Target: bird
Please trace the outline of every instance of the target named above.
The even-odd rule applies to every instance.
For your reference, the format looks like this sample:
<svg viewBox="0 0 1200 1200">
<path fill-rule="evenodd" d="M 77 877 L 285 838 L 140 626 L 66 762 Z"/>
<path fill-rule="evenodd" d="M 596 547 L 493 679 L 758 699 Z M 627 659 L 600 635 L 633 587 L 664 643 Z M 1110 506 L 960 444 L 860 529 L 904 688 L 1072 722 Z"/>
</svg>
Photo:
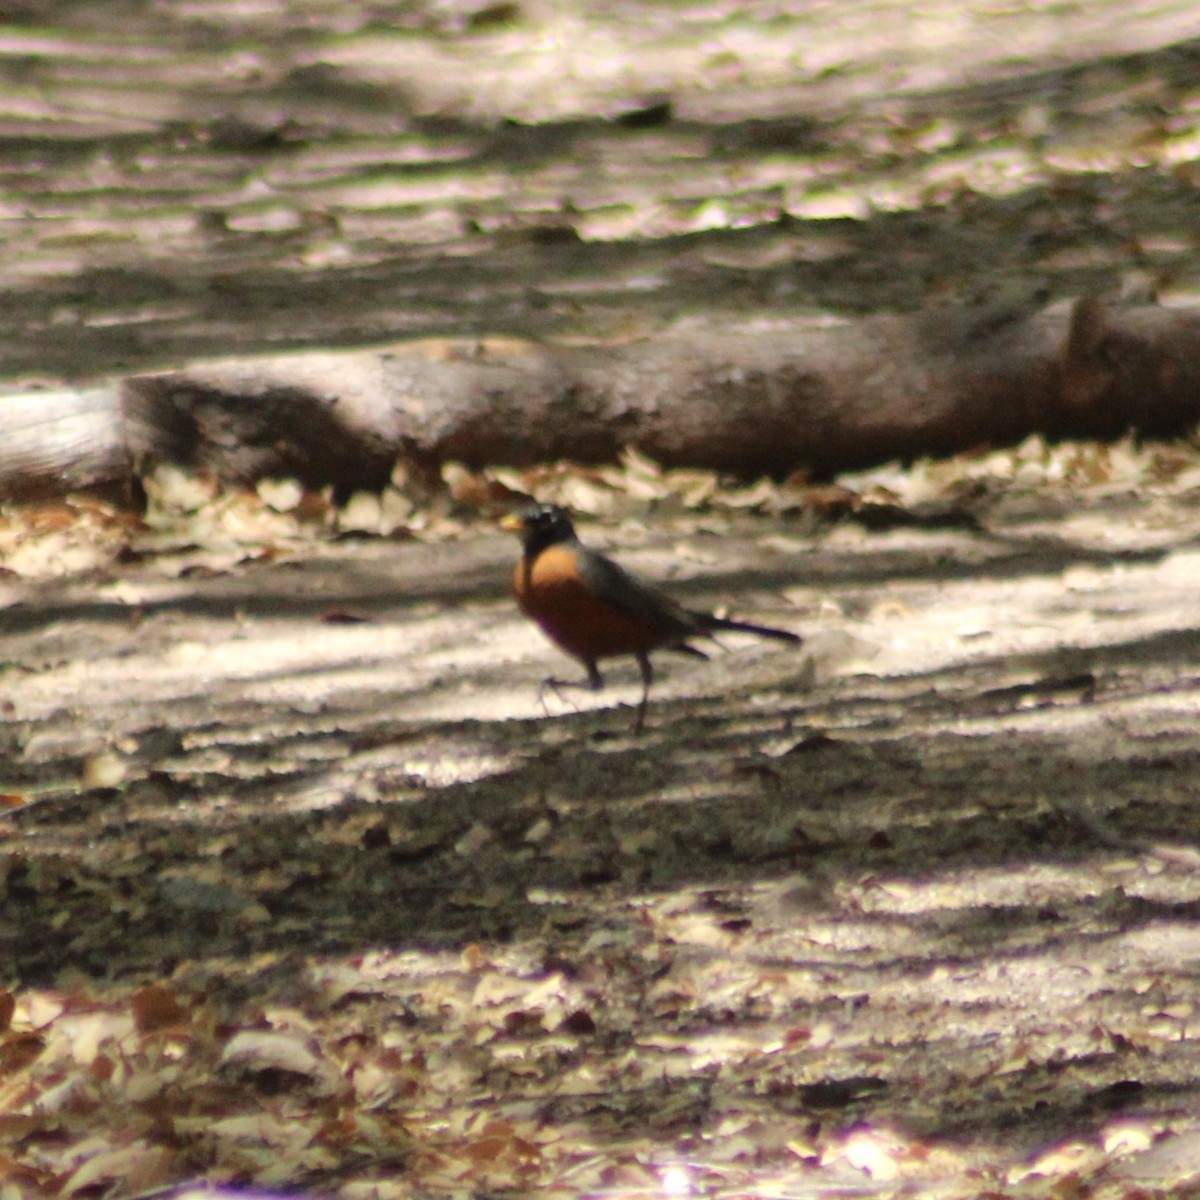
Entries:
<svg viewBox="0 0 1200 1200">
<path fill-rule="evenodd" d="M 551 677 L 542 682 L 541 691 L 583 687 L 598 692 L 605 684 L 597 662 L 612 657 L 633 656 L 641 672 L 642 692 L 633 727 L 634 735 L 641 734 L 654 673 L 649 654 L 662 648 L 707 660 L 708 654 L 690 643 L 692 638 L 709 637 L 720 631 L 741 632 L 799 645 L 803 638 L 790 631 L 717 616 L 706 611 L 685 608 L 658 587 L 581 543 L 568 512 L 556 504 L 535 503 L 507 515 L 500 522 L 501 527 L 522 537 L 523 549 L 513 575 L 513 592 L 520 608 L 557 646 L 584 666 L 587 680 L 565 681 Z"/>
</svg>

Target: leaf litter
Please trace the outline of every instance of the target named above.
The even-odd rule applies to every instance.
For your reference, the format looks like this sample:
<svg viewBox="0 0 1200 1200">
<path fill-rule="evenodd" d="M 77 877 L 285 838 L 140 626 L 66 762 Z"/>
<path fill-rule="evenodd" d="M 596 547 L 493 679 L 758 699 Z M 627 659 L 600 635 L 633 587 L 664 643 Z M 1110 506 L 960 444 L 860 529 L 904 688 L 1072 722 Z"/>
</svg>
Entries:
<svg viewBox="0 0 1200 1200">
<path fill-rule="evenodd" d="M 991 761 L 970 794 L 938 784 L 947 733 L 911 748 L 880 735 L 887 723 L 960 722 L 950 681 L 941 697 L 856 694 L 815 701 L 803 730 L 748 718 L 716 774 L 703 752 L 656 765 L 594 739 L 576 788 L 562 784 L 572 742 L 446 729 L 444 742 L 419 743 L 403 728 L 320 717 L 286 754 L 268 708 L 245 712 L 243 727 L 181 729 L 148 761 L 144 731 L 95 742 L 49 793 L 39 763 L 59 769 L 73 742 L 25 741 L 26 773 L 7 811 L 43 816 L 6 832 L 0 862 L 12 922 L 5 943 L 26 955 L 0 994 L 0 1185 L 13 1194 L 133 1196 L 189 1181 L 357 1197 L 646 1195 L 791 1198 L 809 1194 L 1124 1195 L 1193 1178 L 1186 1155 L 1146 1157 L 1195 1135 L 1181 1073 L 1192 1069 L 1194 1008 L 1183 983 L 1189 913 L 1200 897 L 1186 846 L 1127 836 L 1122 850 L 1075 821 L 1087 806 L 1004 789 L 1005 762 Z M 795 480 L 734 483 L 705 472 L 664 470 L 631 451 L 619 469 L 563 465 L 525 472 L 447 470 L 441 495 L 335 506 L 282 480 L 242 494 L 177 475 L 162 479 L 141 519 L 91 500 L 3 511 L 9 571 L 31 581 L 109 570 L 114 588 L 129 561 L 174 576 L 278 565 L 343 536 L 457 541 L 524 494 L 558 500 L 615 525 L 633 546 L 651 514 L 702 565 L 705 534 L 752 514 L 799 516 L 777 540 L 882 545 L 888 528 L 938 527 L 955 507 L 991 535 L 1070 533 L 1074 547 L 1186 542 L 1200 479 L 1200 459 L 1191 445 L 1050 446 L 1035 438 L 1014 449 L 873 471 L 818 486 Z M 300 754 L 308 764 L 352 762 L 355 775 L 314 808 L 287 790 Z M 997 820 L 1059 858 L 972 864 Z M 1009 720 L 1008 700 L 982 679 L 972 721 Z M 903 866 L 936 822 L 945 861 Z M 1076 595 L 1091 595 L 1104 569 L 1082 563 L 1063 578 Z M 1033 720 L 1067 693 L 1042 689 L 1022 711 Z M 1135 532 L 1112 527 L 1126 499 L 1139 503 Z M 1131 760 L 1127 803 L 1133 805 L 1146 772 Z M 694 717 L 688 738 L 718 729 Z M 878 792 L 877 777 L 914 782 Z"/>
<path fill-rule="evenodd" d="M 762 478 L 748 483 L 710 470 L 663 468 L 630 446 L 617 466 L 589 466 L 568 462 L 524 469 L 497 467 L 476 471 L 448 462 L 437 489 L 398 462 L 391 484 L 379 494 L 355 493 L 338 506 L 330 489 L 306 492 L 295 480 L 261 480 L 253 490 L 224 487 L 215 478 L 164 465 L 145 481 L 146 513 L 133 514 L 113 502 L 87 496 L 0 505 L 0 570 L 29 579 L 64 577 L 122 562 L 149 560 L 167 575 L 227 572 L 249 564 L 298 557 L 312 544 L 340 536 L 456 540 L 530 498 L 561 504 L 582 516 L 622 521 L 628 536 L 646 519 L 682 530 L 716 531 L 730 518 L 744 513 L 805 519 L 811 532 L 849 519 L 873 530 L 907 526 L 973 526 L 1020 504 L 1058 516 L 1055 500 L 1082 492 L 1094 501 L 1120 495 L 1193 501 L 1200 493 L 1200 442 L 1049 443 L 1036 433 L 1016 447 L 885 466 L 814 484 L 800 472 L 781 480 Z"/>
</svg>

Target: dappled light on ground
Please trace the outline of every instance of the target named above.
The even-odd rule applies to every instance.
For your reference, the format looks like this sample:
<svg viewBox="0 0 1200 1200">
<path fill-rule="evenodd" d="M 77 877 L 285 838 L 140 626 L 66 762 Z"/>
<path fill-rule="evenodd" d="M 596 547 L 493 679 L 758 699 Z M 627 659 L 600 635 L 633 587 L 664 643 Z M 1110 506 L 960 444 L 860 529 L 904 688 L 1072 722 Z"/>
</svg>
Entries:
<svg viewBox="0 0 1200 1200">
<path fill-rule="evenodd" d="M 1200 834 L 1193 802 L 1200 642 L 1191 625 L 1199 571 L 1189 449 L 1046 449 L 1033 443 L 1005 455 L 844 479 L 821 520 L 773 484 L 757 490 L 754 518 L 710 492 L 693 508 L 643 463 L 632 474 L 649 496 L 566 471 L 537 485 L 573 488 L 611 516 L 586 535 L 691 602 L 782 622 L 806 635 L 799 650 L 725 638 L 709 663 L 664 661 L 643 737 L 630 733 L 636 671 L 614 668 L 609 690 L 572 705 L 538 704 L 538 680 L 562 665 L 506 594 L 515 545 L 459 516 L 400 537 L 341 531 L 333 507 L 306 533 L 260 497 L 239 500 L 240 559 L 228 558 L 228 497 L 209 493 L 131 528 L 70 504 L 10 511 L 10 520 L 90 549 L 85 573 L 3 580 L 7 623 L 0 831 L 5 910 L 0 951 L 14 985 L 3 1005 L 7 1169 L 20 1184 L 65 1193 L 142 1190 L 187 1177 L 347 1196 L 426 1197 L 489 1189 L 533 1196 L 796 1196 L 817 1193 L 1032 1194 L 1073 1183 L 1112 1196 L 1187 1178 L 1195 1085 L 1191 972 Z M 969 484 L 970 520 L 945 504 Z"/>
</svg>

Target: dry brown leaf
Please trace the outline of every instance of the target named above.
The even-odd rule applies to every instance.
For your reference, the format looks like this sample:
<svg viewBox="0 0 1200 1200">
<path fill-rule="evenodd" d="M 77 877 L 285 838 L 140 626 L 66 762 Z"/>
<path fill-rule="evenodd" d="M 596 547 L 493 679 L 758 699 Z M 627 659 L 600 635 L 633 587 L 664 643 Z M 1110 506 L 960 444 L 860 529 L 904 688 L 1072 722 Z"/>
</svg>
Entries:
<svg viewBox="0 0 1200 1200">
<path fill-rule="evenodd" d="M 482 1163 L 494 1161 L 509 1146 L 509 1138 L 502 1136 L 490 1136 L 468 1144 L 465 1151 L 468 1158 L 475 1163 Z"/>
<path fill-rule="evenodd" d="M 131 1003 L 135 1025 L 138 1032 L 145 1034 L 170 1028 L 187 1026 L 191 1016 L 167 988 L 153 984 L 134 992 Z"/>
<path fill-rule="evenodd" d="M 127 769 L 125 761 L 120 755 L 110 750 L 87 757 L 83 764 L 82 781 L 86 788 L 104 789 L 117 787 L 125 780 Z"/>
<path fill-rule="evenodd" d="M 220 1057 L 221 1067 L 234 1067 L 254 1073 L 267 1072 L 282 1072 L 304 1078 L 317 1085 L 330 1088 L 336 1083 L 331 1069 L 310 1047 L 306 1041 L 288 1034 L 270 1031 L 243 1031 L 234 1035 L 226 1045 Z"/>
<path fill-rule="evenodd" d="M 19 1186 L 24 1185 L 34 1188 L 41 1189 L 50 1183 L 52 1177 L 48 1172 L 34 1168 L 26 1162 L 22 1162 L 0 1152 L 0 1182 L 11 1182 Z"/>
<path fill-rule="evenodd" d="M 136 1142 L 129 1145 L 99 1152 L 86 1159 L 63 1184 L 60 1195 L 70 1196 L 105 1183 L 118 1182 L 126 1193 L 136 1193 L 164 1182 L 170 1177 L 171 1155 L 166 1148 Z"/>
<path fill-rule="evenodd" d="M 44 1050 L 46 1043 L 42 1035 L 35 1032 L 22 1032 L 8 1036 L 0 1045 L 0 1073 L 7 1073 L 19 1071 L 36 1060 Z"/>
</svg>

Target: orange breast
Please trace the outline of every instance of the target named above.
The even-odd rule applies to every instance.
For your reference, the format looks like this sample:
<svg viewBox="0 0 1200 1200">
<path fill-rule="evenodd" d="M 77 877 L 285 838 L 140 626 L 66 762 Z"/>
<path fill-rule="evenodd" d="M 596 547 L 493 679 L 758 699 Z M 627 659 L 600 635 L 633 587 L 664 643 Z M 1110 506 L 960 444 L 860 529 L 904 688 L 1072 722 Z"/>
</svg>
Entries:
<svg viewBox="0 0 1200 1200">
<path fill-rule="evenodd" d="M 532 563 L 522 559 L 514 571 L 513 590 L 521 609 L 562 649 L 572 656 L 585 661 L 649 651 L 664 643 L 661 633 L 618 607 L 591 594 L 578 576 L 575 551 L 567 547 L 552 546 L 540 553 Z"/>
</svg>

